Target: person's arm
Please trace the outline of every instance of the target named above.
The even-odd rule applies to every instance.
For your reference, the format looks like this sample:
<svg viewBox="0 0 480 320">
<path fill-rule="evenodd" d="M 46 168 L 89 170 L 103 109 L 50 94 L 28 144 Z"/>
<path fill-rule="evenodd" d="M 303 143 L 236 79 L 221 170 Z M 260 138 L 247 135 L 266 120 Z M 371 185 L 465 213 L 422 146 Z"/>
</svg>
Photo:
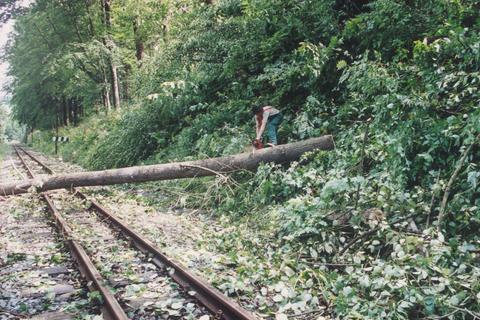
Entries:
<svg viewBox="0 0 480 320">
<path fill-rule="evenodd" d="M 257 137 L 259 132 L 260 126 L 260 124 L 257 118 L 258 117 L 254 117 L 256 126 L 256 135 Z"/>
<path fill-rule="evenodd" d="M 266 124 L 268 120 L 269 112 L 264 112 L 263 115 L 263 120 L 259 130 L 258 130 L 256 139 L 260 140 L 262 136 L 266 126 Z"/>
</svg>

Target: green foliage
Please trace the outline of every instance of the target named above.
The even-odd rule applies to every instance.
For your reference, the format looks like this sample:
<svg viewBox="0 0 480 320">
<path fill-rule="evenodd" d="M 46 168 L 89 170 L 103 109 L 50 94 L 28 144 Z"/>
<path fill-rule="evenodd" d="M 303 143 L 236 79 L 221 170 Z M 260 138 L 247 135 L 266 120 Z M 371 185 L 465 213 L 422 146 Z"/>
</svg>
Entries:
<svg viewBox="0 0 480 320">
<path fill-rule="evenodd" d="M 244 172 L 234 174 L 228 180 L 212 179 L 182 182 L 181 204 L 217 208 L 222 219 L 245 221 L 267 239 L 245 238 L 245 229 L 220 236 L 221 246 L 241 269 L 242 281 L 261 281 L 268 289 L 284 279 L 267 271 L 269 263 L 285 270 L 285 263 L 306 255 L 311 260 L 289 264 L 288 281 L 297 282 L 335 307 L 334 315 L 340 318 L 407 319 L 449 315 L 459 319 L 471 316 L 465 309 L 478 314 L 478 229 L 480 222 L 480 149 L 475 138 L 480 132 L 480 20 L 477 1 L 412 1 L 379 0 L 363 5 L 350 1 L 338 5 L 330 1 L 306 1 L 220 0 L 211 5 L 190 1 L 171 1 L 167 6 L 143 2 L 138 7 L 126 0 L 113 9 L 116 19 L 111 32 L 116 44 L 114 58 L 119 63 L 123 86 L 128 88 L 131 101 L 127 109 L 100 116 L 95 115 L 76 128 L 68 127 L 60 131 L 72 137 L 72 143 L 61 147 L 64 157 L 97 169 L 145 163 L 219 156 L 244 151 L 254 133 L 249 107 L 254 103 L 277 105 L 286 116 L 279 135 L 282 143 L 331 133 L 335 136 L 336 151 L 314 153 L 289 166 L 263 165 L 254 175 Z M 12 52 L 15 116 L 24 123 L 50 129 L 55 114 L 52 102 L 59 97 L 76 98 L 93 107 L 105 85 L 102 79 L 91 79 L 88 71 L 106 72 L 111 54 L 98 36 L 80 43 L 55 39 L 55 50 L 48 50 L 32 32 L 35 23 L 45 23 L 42 18 L 53 14 L 72 40 L 75 35 L 58 10 L 38 5 L 39 18 L 22 20 Z M 444 224 L 436 232 L 436 219 L 444 192 L 464 149 L 475 143 L 452 187 Z M 225 292 L 253 294 L 253 289 L 243 282 L 221 279 Z M 258 259 L 252 271 L 235 252 L 245 247 Z M 147 55 L 141 63 L 134 63 L 135 38 L 145 42 Z M 137 17 L 146 19 L 139 35 L 128 28 Z M 318 270 L 315 263 L 348 265 L 348 268 Z M 288 299 L 275 298 L 287 314 Z M 26 54 L 21 50 L 28 42 L 37 45 Z M 37 145 L 51 138 L 51 132 L 38 139 Z M 24 68 L 28 60 L 36 62 L 31 69 Z M 78 72 L 79 60 L 89 64 Z M 95 27 L 102 28 L 96 11 Z M 37 112 L 31 112 L 30 105 L 39 105 Z M 78 19 L 87 18 L 81 8 Z"/>
<path fill-rule="evenodd" d="M 88 292 L 87 296 L 90 303 L 94 303 L 101 304 L 103 303 L 103 295 L 98 291 L 90 291 L 92 292 Z"/>
<path fill-rule="evenodd" d="M 476 304 L 470 288 L 476 292 L 476 271 L 470 267 L 472 261 L 469 252 L 473 246 L 467 242 L 457 245 L 447 244 L 439 240 L 426 241 L 423 237 L 398 235 L 394 232 L 385 239 L 374 240 L 366 244 L 371 251 L 376 251 L 384 241 L 392 246 L 391 258 L 387 261 L 377 260 L 369 262 L 372 258 L 364 253 L 358 253 L 354 258 L 359 262 L 368 263 L 371 267 L 367 269 L 356 267 L 346 267 L 346 275 L 337 275 L 333 291 L 337 296 L 337 311 L 340 316 L 353 317 L 363 315 L 369 318 L 385 318 L 406 319 L 419 318 L 436 314 L 445 314 L 453 308 L 467 304 Z M 428 279 L 438 279 L 433 283 Z M 429 252 L 428 257 L 423 253 Z M 445 294 L 448 286 L 449 293 Z"/>
<path fill-rule="evenodd" d="M 8 140 L 14 140 L 21 141 L 24 136 L 24 128 L 15 121 L 14 121 L 10 111 L 10 108 L 6 105 L 0 104 L 0 145 Z"/>
</svg>

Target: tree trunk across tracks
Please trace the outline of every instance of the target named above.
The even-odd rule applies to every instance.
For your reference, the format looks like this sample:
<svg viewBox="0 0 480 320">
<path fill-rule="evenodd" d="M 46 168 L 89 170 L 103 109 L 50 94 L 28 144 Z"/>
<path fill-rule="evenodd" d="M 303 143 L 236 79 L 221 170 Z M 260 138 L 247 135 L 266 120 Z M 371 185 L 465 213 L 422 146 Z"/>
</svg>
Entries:
<svg viewBox="0 0 480 320">
<path fill-rule="evenodd" d="M 137 166 L 125 168 L 67 174 L 39 178 L 4 184 L 0 184 L 0 195 L 13 195 L 35 191 L 39 192 L 58 189 L 86 186 L 95 186 L 163 180 L 200 177 L 228 173 L 240 170 L 255 170 L 262 163 L 288 163 L 299 159 L 302 154 L 315 150 L 331 150 L 335 147 L 332 135 L 328 135 L 303 141 L 260 150 L 230 156 L 185 162 L 180 162 L 143 166 Z"/>
</svg>

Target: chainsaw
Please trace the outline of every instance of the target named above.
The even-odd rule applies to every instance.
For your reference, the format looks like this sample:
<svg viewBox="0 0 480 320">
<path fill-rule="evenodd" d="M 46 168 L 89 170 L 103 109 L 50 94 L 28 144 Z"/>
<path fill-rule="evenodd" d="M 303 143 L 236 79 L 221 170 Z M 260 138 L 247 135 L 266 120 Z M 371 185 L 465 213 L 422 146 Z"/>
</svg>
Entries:
<svg viewBox="0 0 480 320">
<path fill-rule="evenodd" d="M 252 141 L 252 144 L 255 149 L 260 150 L 258 149 L 263 149 L 264 147 L 264 145 L 261 140 L 257 139 L 256 139 Z"/>
</svg>

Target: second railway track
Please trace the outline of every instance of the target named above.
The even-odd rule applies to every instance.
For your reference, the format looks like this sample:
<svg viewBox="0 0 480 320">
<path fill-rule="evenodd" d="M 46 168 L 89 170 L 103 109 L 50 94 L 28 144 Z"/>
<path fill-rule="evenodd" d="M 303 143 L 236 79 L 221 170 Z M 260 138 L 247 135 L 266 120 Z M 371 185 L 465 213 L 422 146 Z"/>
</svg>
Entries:
<svg viewBox="0 0 480 320">
<path fill-rule="evenodd" d="M 82 244 L 91 257 L 94 264 L 107 279 L 100 281 L 108 285 L 108 292 L 115 292 L 115 296 L 129 317 L 136 319 L 255 319 L 252 315 L 178 263 L 168 258 L 152 243 L 133 230 L 94 200 L 88 197 L 76 188 L 70 192 L 65 191 L 46 194 L 51 212 L 66 224 L 71 237 Z M 17 152 L 27 167 L 32 167 L 31 172 L 54 174 L 53 170 L 23 148 L 17 147 Z M 133 250 L 131 243 L 138 250 Z"/>
</svg>

